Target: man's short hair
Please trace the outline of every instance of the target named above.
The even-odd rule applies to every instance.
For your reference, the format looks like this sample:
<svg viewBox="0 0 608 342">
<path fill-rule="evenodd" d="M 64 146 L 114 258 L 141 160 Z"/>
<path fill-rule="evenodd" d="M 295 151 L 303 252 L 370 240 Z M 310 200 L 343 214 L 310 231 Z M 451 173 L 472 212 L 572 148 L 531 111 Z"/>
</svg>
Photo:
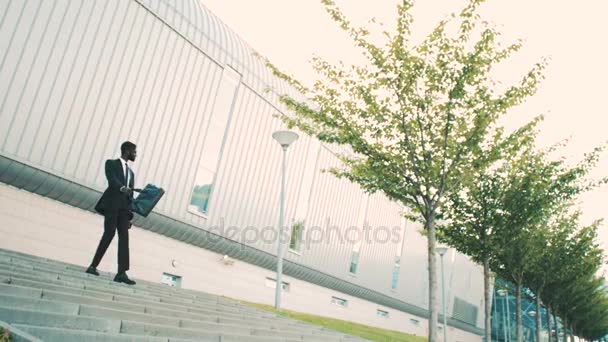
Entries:
<svg viewBox="0 0 608 342">
<path fill-rule="evenodd" d="M 123 154 L 127 151 L 135 150 L 136 149 L 136 145 L 134 143 L 127 141 L 125 141 L 121 146 L 121 153 L 123 153 Z"/>
</svg>

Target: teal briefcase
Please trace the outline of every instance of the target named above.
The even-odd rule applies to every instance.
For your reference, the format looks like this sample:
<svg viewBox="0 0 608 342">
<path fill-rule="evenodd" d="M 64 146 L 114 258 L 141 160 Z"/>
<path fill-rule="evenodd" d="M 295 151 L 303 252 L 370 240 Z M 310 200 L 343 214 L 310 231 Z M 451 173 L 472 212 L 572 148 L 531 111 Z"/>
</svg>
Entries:
<svg viewBox="0 0 608 342">
<path fill-rule="evenodd" d="M 147 217 L 165 193 L 165 190 L 156 186 L 152 184 L 148 184 L 139 194 L 132 202 L 132 210 L 143 217 Z"/>
</svg>

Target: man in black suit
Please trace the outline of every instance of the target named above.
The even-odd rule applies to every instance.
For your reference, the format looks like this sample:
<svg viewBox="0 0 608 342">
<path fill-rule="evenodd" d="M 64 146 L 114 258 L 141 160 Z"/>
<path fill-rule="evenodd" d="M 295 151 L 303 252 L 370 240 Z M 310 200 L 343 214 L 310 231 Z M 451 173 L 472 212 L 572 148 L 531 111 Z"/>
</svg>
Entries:
<svg viewBox="0 0 608 342">
<path fill-rule="evenodd" d="M 128 278 L 126 272 L 129 268 L 129 229 L 131 225 L 130 221 L 133 217 L 131 206 L 134 191 L 142 191 L 139 189 L 134 189 L 134 173 L 128 166 L 128 161 L 135 161 L 137 153 L 135 144 L 128 141 L 121 144 L 121 158 L 113 160 L 107 160 L 105 164 L 105 173 L 108 183 L 108 187 L 103 194 L 96 206 L 95 210 L 104 216 L 104 232 L 102 236 L 92 262 L 86 271 L 88 274 L 99 275 L 96 269 L 104 255 L 117 230 L 118 233 L 118 271 L 114 279 L 115 282 L 124 283 L 132 286 L 136 282 Z"/>
</svg>

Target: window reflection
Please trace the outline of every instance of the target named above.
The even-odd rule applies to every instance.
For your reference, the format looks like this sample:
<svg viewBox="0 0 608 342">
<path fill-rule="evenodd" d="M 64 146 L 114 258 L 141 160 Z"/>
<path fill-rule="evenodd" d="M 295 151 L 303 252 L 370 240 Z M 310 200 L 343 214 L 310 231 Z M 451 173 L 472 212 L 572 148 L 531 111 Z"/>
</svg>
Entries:
<svg viewBox="0 0 608 342">
<path fill-rule="evenodd" d="M 212 190 L 214 173 L 209 170 L 205 168 L 200 168 L 197 173 L 197 177 L 193 188 L 189 211 L 198 214 L 206 214 L 208 207 L 210 195 Z"/>
<path fill-rule="evenodd" d="M 397 256 L 395 259 L 394 268 L 393 266 L 392 283 L 391 288 L 393 289 L 397 289 L 398 280 L 400 271 L 400 256 Z"/>
<path fill-rule="evenodd" d="M 349 270 L 350 273 L 355 274 L 356 274 L 359 260 L 359 252 L 357 251 L 353 251 L 351 255 L 351 262 Z"/>
<path fill-rule="evenodd" d="M 290 243 L 289 247 L 291 251 L 299 252 L 301 248 L 302 233 L 304 228 L 304 221 L 296 221 L 292 226 L 291 232 Z"/>
</svg>

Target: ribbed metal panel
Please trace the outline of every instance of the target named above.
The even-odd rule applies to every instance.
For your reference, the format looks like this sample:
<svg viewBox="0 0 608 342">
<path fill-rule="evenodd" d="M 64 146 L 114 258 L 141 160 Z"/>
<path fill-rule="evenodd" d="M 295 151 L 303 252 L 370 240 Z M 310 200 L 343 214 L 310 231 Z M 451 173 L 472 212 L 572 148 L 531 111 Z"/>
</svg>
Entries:
<svg viewBox="0 0 608 342">
<path fill-rule="evenodd" d="M 397 297 L 414 304 L 424 307 L 428 307 L 428 263 L 426 239 L 421 233 L 422 225 L 417 222 L 408 224 L 405 236 L 403 253 L 401 259 L 401 263 L 398 287 L 395 292 Z"/>
<path fill-rule="evenodd" d="M 396 249 L 399 244 L 399 231 L 401 228 L 401 209 L 399 205 L 390 201 L 383 194 L 375 194 L 370 197 L 369 204 L 369 208 L 366 220 L 369 226 L 361 249 L 359 284 L 367 286 L 372 286 L 384 292 L 389 293 L 391 286 L 393 267 L 396 254 Z"/>
<path fill-rule="evenodd" d="M 167 193 L 149 219 L 138 218 L 135 223 L 154 232 L 272 269 L 275 265 L 276 241 L 258 236 L 262 231 L 271 234 L 275 231 L 278 219 L 281 149 L 271 137 L 273 131 L 284 128 L 276 114 L 289 114 L 277 100 L 276 92 L 301 96 L 277 80 L 248 46 L 196 0 L 110 0 L 106 1 L 24 0 L 0 2 L 0 181 L 91 211 L 106 183 L 103 170 L 104 159 L 117 158 L 121 141 L 130 140 L 138 144 L 138 159 L 133 165 L 137 184 L 154 183 L 167 188 Z M 303 241 L 300 254 L 287 253 L 285 271 L 289 275 L 419 315 L 426 314 L 426 251 L 424 238 L 411 228 L 407 231 L 398 290 L 390 291 L 393 264 L 398 240 L 381 244 L 365 241 L 361 244 L 359 268 L 354 278 L 348 272 L 354 243 L 345 240 L 345 230 L 352 226 L 360 226 L 361 207 L 369 206 L 366 218 L 371 227 L 397 227 L 401 225 L 400 207 L 377 193 L 368 197 L 358 186 L 322 171 L 341 164 L 331 149 L 303 134 L 288 150 L 287 218 L 306 219 L 305 236 L 313 230 L 325 235 L 318 242 Z M 224 136 L 207 218 L 188 212 L 193 185 L 205 146 L 223 75 L 228 65 L 241 76 L 229 114 L 225 132 L 211 132 Z M 454 288 L 460 298 L 474 304 L 480 296 L 466 291 L 476 286 L 456 280 Z M 452 268 L 472 272 L 473 268 L 466 258 L 457 258 Z M 243 241 L 247 230 L 257 232 L 258 238 Z M 270 85 L 276 93 L 265 92 Z"/>
<path fill-rule="evenodd" d="M 313 235 L 311 243 L 305 244 L 302 254 L 302 262 L 306 265 L 313 265 L 323 271 L 343 278 L 347 277 L 352 249 L 352 244 L 344 240 L 344 232 L 348 227 L 361 225 L 357 221 L 360 204 L 363 199 L 363 192 L 358 186 L 342 179 L 338 179 L 329 173 L 320 171 L 339 166 L 339 160 L 327 148 L 322 148 L 319 156 L 317 176 L 313 189 L 310 206 L 310 212 L 307 218 L 308 223 L 305 232 L 313 229 L 324 236 L 320 239 Z"/>
</svg>

